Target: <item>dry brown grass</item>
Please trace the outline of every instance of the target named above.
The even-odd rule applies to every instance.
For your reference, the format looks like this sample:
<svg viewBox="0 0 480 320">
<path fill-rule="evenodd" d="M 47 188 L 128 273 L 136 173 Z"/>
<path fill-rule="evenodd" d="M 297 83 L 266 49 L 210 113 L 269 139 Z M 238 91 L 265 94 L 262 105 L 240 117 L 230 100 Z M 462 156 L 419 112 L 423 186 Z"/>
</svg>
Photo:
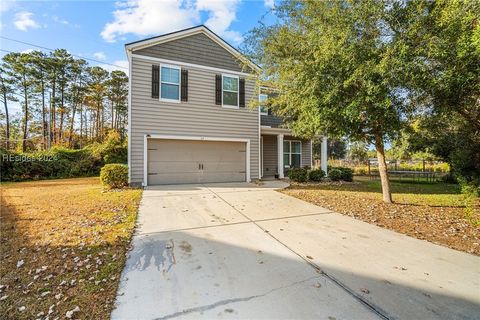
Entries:
<svg viewBox="0 0 480 320">
<path fill-rule="evenodd" d="M 356 178 L 354 183 L 322 184 L 314 186 L 303 186 L 293 185 L 289 188 L 282 191 L 287 194 L 343 214 L 420 239 L 470 253 L 480 255 L 480 199 L 470 199 L 461 194 L 456 186 L 439 183 L 392 182 L 393 198 L 396 203 L 388 205 L 382 202 L 380 181 L 363 178 Z"/>
<path fill-rule="evenodd" d="M 127 189 L 120 191 L 103 191 L 98 178 L 81 178 L 77 179 L 54 180 L 3 184 L 1 193 L 0 282 L 0 314 L 7 319 L 65 318 L 67 312 L 79 307 L 80 311 L 74 313 L 73 318 L 88 319 L 109 319 L 115 296 L 135 222 L 141 191 L 137 189 Z"/>
</svg>

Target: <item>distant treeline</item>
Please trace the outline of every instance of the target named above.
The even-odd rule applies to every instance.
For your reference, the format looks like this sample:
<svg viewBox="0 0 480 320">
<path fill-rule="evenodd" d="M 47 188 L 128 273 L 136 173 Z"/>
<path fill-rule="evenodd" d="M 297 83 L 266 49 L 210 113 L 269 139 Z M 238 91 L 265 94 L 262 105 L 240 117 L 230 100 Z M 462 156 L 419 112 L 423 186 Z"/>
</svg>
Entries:
<svg viewBox="0 0 480 320">
<path fill-rule="evenodd" d="M 124 139 L 127 119 L 128 76 L 122 71 L 109 71 L 97 66 L 89 66 L 85 60 L 74 58 L 66 49 L 58 49 L 49 53 L 34 51 L 27 53 L 9 53 L 3 57 L 0 66 L 0 99 L 3 105 L 0 115 L 0 148 L 23 151 L 46 150 L 54 146 L 62 146 L 70 148 L 81 148 L 93 142 L 100 142 L 104 140 L 108 130 L 115 129 Z M 14 103 L 21 107 L 21 113 L 12 115 L 11 108 Z"/>
</svg>

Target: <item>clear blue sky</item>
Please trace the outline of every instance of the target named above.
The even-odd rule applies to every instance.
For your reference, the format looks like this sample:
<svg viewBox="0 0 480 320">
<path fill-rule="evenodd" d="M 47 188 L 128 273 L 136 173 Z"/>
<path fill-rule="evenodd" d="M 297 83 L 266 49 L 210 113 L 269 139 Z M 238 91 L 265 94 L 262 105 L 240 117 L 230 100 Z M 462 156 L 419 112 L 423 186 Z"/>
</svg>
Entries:
<svg viewBox="0 0 480 320">
<path fill-rule="evenodd" d="M 2 0 L 0 6 L 0 32 L 1 36 L 49 48 L 65 48 L 72 54 L 100 61 L 99 63 L 88 61 L 94 65 L 101 65 L 109 70 L 118 69 L 126 71 L 127 63 L 123 45 L 132 41 L 201 24 L 206 25 L 234 46 L 240 46 L 244 34 L 257 24 L 261 18 L 265 22 L 274 19 L 270 11 L 274 4 L 273 0 L 250 1 L 246 0 L 187 0 L 183 1 L 167 0 L 94 1 L 14 1 Z M 0 38 L 0 49 L 20 52 L 40 48 Z M 102 62 L 116 65 L 124 68 L 118 68 L 108 65 L 102 65 Z M 0 50 L 1 57 L 7 53 Z"/>
</svg>

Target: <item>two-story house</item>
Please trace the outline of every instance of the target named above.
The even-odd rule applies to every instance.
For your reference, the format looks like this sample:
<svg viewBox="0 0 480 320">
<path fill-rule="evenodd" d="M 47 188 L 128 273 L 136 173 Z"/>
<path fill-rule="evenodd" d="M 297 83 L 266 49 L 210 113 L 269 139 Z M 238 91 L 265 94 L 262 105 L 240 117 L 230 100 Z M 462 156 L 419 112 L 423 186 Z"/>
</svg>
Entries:
<svg viewBox="0 0 480 320">
<path fill-rule="evenodd" d="M 269 113 L 263 103 L 269 96 L 255 90 L 254 70 L 259 68 L 221 38 L 203 25 L 127 44 L 126 48 L 129 64 L 129 129 L 128 140 L 129 182 L 134 185 L 180 184 L 187 183 L 252 181 L 264 177 L 274 177 L 283 178 L 286 168 L 312 166 L 312 141 L 295 138 L 288 129 L 283 127 L 281 119 Z M 247 107 L 252 99 L 259 99 L 261 107 L 255 109 Z M 326 156 L 322 157 L 322 166 L 326 171 Z M 324 138 L 322 148 L 326 155 L 326 142 Z"/>
</svg>

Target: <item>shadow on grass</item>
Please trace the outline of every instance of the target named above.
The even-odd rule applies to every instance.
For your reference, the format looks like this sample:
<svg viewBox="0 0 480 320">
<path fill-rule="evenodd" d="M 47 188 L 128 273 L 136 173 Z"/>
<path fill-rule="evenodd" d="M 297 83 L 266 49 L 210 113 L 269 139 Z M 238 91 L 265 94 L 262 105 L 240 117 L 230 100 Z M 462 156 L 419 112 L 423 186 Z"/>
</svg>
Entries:
<svg viewBox="0 0 480 320">
<path fill-rule="evenodd" d="M 54 224 L 58 219 L 43 217 L 36 213 L 32 216 L 28 208 L 34 204 L 27 202 L 17 206 L 10 203 L 9 198 L 19 198 L 15 196 L 7 196 L 3 189 L 0 196 L 0 285 L 1 283 L 0 296 L 5 297 L 0 303 L 0 319 L 29 319 L 44 318 L 38 314 L 54 318 L 65 318 L 66 312 L 79 307 L 81 311 L 74 313 L 74 318 L 109 319 L 119 281 L 119 276 L 124 265 L 126 248 L 130 239 L 121 238 L 108 242 L 99 240 L 93 244 L 83 244 L 83 237 L 65 236 L 65 229 L 55 228 Z M 78 226 L 77 221 L 69 226 L 73 232 Z M 78 240 L 78 245 L 68 245 L 69 241 Z M 52 183 L 45 187 L 65 185 L 61 183 Z M 19 188 L 22 188 L 29 183 L 20 183 Z M 47 241 L 45 236 L 55 236 Z M 96 228 L 90 227 L 92 234 Z M 112 275 L 117 275 L 112 280 Z M 21 311 L 21 306 L 26 308 Z"/>
<path fill-rule="evenodd" d="M 460 195 L 460 188 L 456 185 L 439 182 L 410 181 L 398 180 L 390 180 L 391 190 L 393 194 L 409 194 L 430 195 L 434 194 L 445 195 Z M 353 182 L 329 183 L 323 183 L 316 185 L 293 185 L 288 188 L 293 189 L 320 190 L 328 190 L 350 192 L 358 192 L 381 193 L 382 189 L 381 182 L 378 180 L 372 180 L 366 177 L 355 177 Z"/>
<path fill-rule="evenodd" d="M 445 208 L 462 209 L 467 208 L 467 205 L 435 205 L 427 204 L 415 203 L 400 201 L 394 199 L 394 204 L 407 207 L 413 206 L 418 207 L 422 207 L 441 208 Z"/>
<path fill-rule="evenodd" d="M 99 175 L 93 175 L 89 176 L 74 178 L 55 178 L 57 177 L 52 178 L 32 180 L 20 181 L 2 181 L 1 183 L 3 187 L 6 187 L 14 185 L 24 188 L 33 188 L 38 187 L 38 183 L 40 182 L 46 186 L 53 187 L 64 186 L 67 182 L 69 187 L 85 185 L 85 181 L 94 181 L 99 179 Z"/>
</svg>

